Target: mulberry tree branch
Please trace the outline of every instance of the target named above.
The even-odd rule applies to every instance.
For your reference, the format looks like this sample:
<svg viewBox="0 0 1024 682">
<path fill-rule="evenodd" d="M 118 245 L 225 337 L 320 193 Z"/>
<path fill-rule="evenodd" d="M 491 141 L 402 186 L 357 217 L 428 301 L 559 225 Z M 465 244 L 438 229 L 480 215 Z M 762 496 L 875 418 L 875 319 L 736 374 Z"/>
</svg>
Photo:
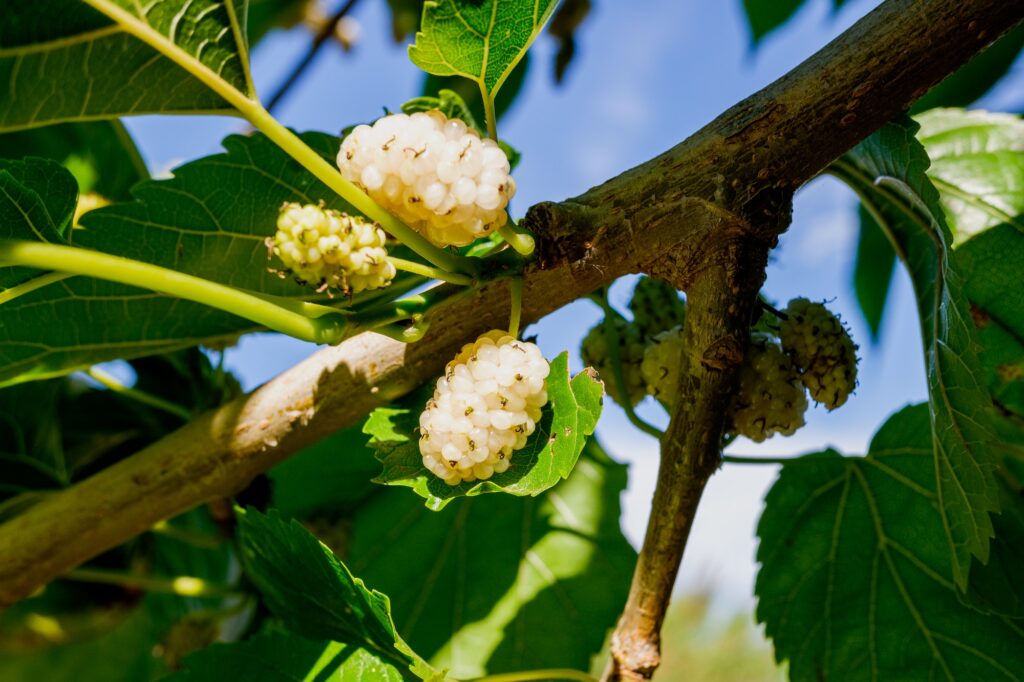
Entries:
<svg viewBox="0 0 1024 682">
<path fill-rule="evenodd" d="M 708 268 L 725 267 L 738 243 L 757 254 L 773 245 L 786 226 L 791 194 L 833 160 L 893 117 L 1022 19 L 1024 3 L 1001 0 L 889 0 L 787 75 L 727 111 L 677 147 L 569 201 L 534 206 L 524 220 L 538 237 L 537 259 L 523 274 L 523 323 L 529 323 L 627 273 L 642 271 L 667 276 L 683 289 L 703 286 Z M 41 502 L 0 527 L 0 605 L 9 604 L 84 561 L 128 539 L 157 522 L 211 498 L 232 493 L 258 473 L 435 376 L 466 339 L 506 324 L 508 278 L 486 284 L 473 299 L 462 299 L 433 313 L 425 340 L 409 346 L 369 333 L 318 353 L 248 395 L 201 416 L 154 445 Z"/>
<path fill-rule="evenodd" d="M 652 509 L 627 602 L 611 640 L 611 658 L 603 680 L 649 680 L 660 663 L 660 632 L 692 524 L 706 483 L 721 463 L 722 437 L 727 406 L 734 387 L 736 370 L 742 362 L 752 311 L 764 277 L 768 251 L 764 244 L 740 236 L 718 252 L 718 259 L 696 275 L 687 292 L 688 311 L 684 325 L 684 352 L 679 361 L 679 383 L 673 395 L 687 397 L 676 401 L 669 427 L 661 441 L 661 460 Z M 735 231 L 739 236 L 749 231 L 739 226 Z"/>
</svg>

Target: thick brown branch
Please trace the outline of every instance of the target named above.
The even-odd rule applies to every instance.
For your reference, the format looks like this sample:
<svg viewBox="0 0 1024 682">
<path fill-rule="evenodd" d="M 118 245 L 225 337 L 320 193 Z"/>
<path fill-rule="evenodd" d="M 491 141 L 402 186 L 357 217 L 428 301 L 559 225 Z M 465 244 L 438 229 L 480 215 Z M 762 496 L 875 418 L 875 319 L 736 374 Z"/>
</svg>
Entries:
<svg viewBox="0 0 1024 682">
<path fill-rule="evenodd" d="M 1024 3 L 1001 0 L 890 0 L 787 76 L 734 107 L 679 146 L 567 203 L 534 206 L 527 218 L 540 240 L 540 259 L 525 272 L 524 321 L 533 321 L 624 274 L 641 270 L 671 272 L 680 286 L 687 289 L 701 269 L 735 240 L 722 215 L 736 214 L 758 228 L 744 237 L 767 247 L 785 226 L 773 218 L 784 214 L 791 192 L 832 160 L 892 117 L 1022 19 Z M 508 284 L 498 282 L 434 315 L 432 331 L 422 342 L 408 347 L 375 335 L 366 335 L 320 352 L 253 393 L 200 418 L 142 452 L 45 501 L 0 527 L 0 605 L 12 602 L 79 563 L 126 540 L 155 522 L 242 486 L 248 478 L 436 375 L 463 341 L 507 321 Z"/>
<path fill-rule="evenodd" d="M 693 281 L 687 293 L 688 313 L 684 328 L 684 352 L 680 362 L 680 377 L 671 422 L 662 440 L 660 468 L 650 516 L 626 606 L 611 639 L 611 659 L 603 680 L 649 680 L 660 663 L 660 632 L 684 550 L 705 485 L 719 465 L 724 424 L 736 368 L 742 363 L 752 309 L 763 279 L 768 249 L 741 236 L 731 243 Z M 749 231 L 741 228 L 733 231 L 739 236 Z"/>
</svg>

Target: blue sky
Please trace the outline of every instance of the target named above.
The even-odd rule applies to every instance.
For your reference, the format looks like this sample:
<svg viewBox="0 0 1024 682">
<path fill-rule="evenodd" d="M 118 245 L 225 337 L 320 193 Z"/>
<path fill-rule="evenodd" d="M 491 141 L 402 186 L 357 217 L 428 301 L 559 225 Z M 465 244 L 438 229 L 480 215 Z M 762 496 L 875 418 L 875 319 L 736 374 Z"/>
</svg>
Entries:
<svg viewBox="0 0 1024 682">
<path fill-rule="evenodd" d="M 752 51 L 739 0 L 708 2 L 697 0 L 594 0 L 594 10 L 578 32 L 578 52 L 564 85 L 555 86 L 551 73 L 555 44 L 547 35 L 538 40 L 524 92 L 500 125 L 500 134 L 524 154 L 516 175 L 518 190 L 513 211 L 521 215 L 533 202 L 571 197 L 679 143 L 728 107 L 791 69 L 877 4 L 872 0 L 851 0 L 836 14 L 830 0 L 811 0 L 792 21 Z M 833 179 L 812 182 L 797 195 L 792 227 L 783 237 L 769 270 L 765 293 L 783 303 L 794 295 L 827 300 L 848 321 L 861 348 L 860 388 L 847 405 L 831 415 L 819 407 L 808 414 L 808 426 L 790 439 L 775 438 L 759 447 L 741 439 L 729 451 L 745 454 L 797 454 L 832 446 L 851 453 L 862 452 L 873 432 L 895 408 L 926 398 L 926 387 L 914 304 L 907 278 L 898 273 L 878 346 L 870 344 L 849 284 L 857 229 L 853 195 Z M 330 45 L 278 113 L 283 122 L 299 130 L 338 131 L 349 124 L 376 119 L 384 106 L 393 109 L 417 93 L 423 76 L 408 61 L 404 46 L 392 44 L 386 4 L 382 0 L 363 0 L 352 15 L 361 27 L 361 39 L 351 54 Z M 775 474 L 775 467 L 729 465 L 716 475 L 708 487 L 684 561 L 680 589 L 711 585 L 723 606 L 750 606 L 754 571 L 754 531 L 762 499 Z M 142 117 L 127 122 L 152 170 L 162 173 L 186 160 L 218 151 L 221 138 L 246 126 L 235 119 Z M 624 529 L 635 545 L 641 540 L 656 475 L 657 443 L 633 429 L 610 401 L 597 431 L 612 454 L 631 465 L 631 485 L 626 495 Z M 227 362 L 250 388 L 316 351 L 311 345 L 270 334 L 249 338 L 228 353 Z M 577 370 L 580 333 L 600 319 L 595 305 L 579 301 L 528 329 L 550 357 L 568 348 Z M 252 60 L 257 89 L 266 98 L 308 46 L 309 35 L 301 31 L 274 32 L 255 50 Z M 1012 75 L 981 103 L 993 109 L 1021 108 L 1024 98 L 1024 64 L 1018 62 Z M 645 403 L 639 412 L 658 425 L 668 421 L 658 405 Z M 632 285 L 631 277 L 613 288 L 613 300 L 624 308 Z"/>
</svg>

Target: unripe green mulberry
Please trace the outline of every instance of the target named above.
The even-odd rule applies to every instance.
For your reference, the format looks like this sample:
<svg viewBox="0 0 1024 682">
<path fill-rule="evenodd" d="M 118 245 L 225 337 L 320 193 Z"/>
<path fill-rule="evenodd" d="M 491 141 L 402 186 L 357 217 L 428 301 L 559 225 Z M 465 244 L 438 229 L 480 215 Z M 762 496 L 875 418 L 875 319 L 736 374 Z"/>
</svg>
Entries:
<svg viewBox="0 0 1024 682">
<path fill-rule="evenodd" d="M 683 331 L 680 325 L 655 336 L 645 351 L 641 367 L 642 374 L 648 392 L 670 408 L 674 402 L 674 394 L 678 388 L 679 365 L 682 354 L 683 342 Z"/>
<path fill-rule="evenodd" d="M 386 236 L 380 227 L 363 219 L 311 204 L 286 203 L 281 209 L 274 238 L 267 240 L 268 249 L 282 261 L 287 270 L 278 272 L 283 276 L 290 273 L 300 282 L 316 285 L 319 291 L 338 290 L 346 294 L 383 287 L 390 283 L 396 273 L 395 266 L 387 259 Z"/>
<path fill-rule="evenodd" d="M 779 336 L 783 347 L 802 371 L 802 380 L 814 400 L 825 405 L 830 411 L 844 404 L 856 386 L 857 365 L 856 346 L 839 318 L 820 303 L 813 303 L 805 298 L 797 298 L 790 301 L 784 312 L 788 316 L 780 325 Z"/>
<path fill-rule="evenodd" d="M 791 435 L 805 423 L 804 416 L 808 403 L 799 372 L 791 359 L 771 337 L 763 334 L 753 334 L 751 339 L 746 358 L 740 372 L 739 386 L 731 406 L 733 430 L 740 435 L 745 436 L 756 442 L 761 442 L 775 434 Z"/>
<path fill-rule="evenodd" d="M 643 340 L 649 340 L 661 333 L 683 324 L 686 310 L 685 303 L 680 297 L 678 292 L 672 285 L 662 280 L 643 276 L 636 286 L 629 307 Z"/>
<path fill-rule="evenodd" d="M 645 345 L 637 327 L 616 316 L 609 319 L 617 332 L 619 347 L 619 354 L 623 377 L 630 405 L 635 405 L 642 400 L 646 392 L 641 366 L 643 361 Z M 604 382 L 606 391 L 617 403 L 624 404 L 614 374 L 603 321 L 590 330 L 583 340 L 581 347 L 581 355 L 585 364 L 597 370 Z"/>
</svg>

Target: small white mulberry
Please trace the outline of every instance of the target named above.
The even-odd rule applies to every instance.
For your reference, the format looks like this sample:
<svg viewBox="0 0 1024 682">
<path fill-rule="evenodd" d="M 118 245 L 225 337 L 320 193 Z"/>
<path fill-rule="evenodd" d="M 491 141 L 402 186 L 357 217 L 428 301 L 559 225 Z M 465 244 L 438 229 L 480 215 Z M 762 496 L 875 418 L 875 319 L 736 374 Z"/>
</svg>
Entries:
<svg viewBox="0 0 1024 682">
<path fill-rule="evenodd" d="M 280 210 L 275 237 L 267 240 L 268 248 L 300 282 L 312 284 L 326 290 L 337 289 L 345 293 L 355 293 L 363 290 L 380 288 L 389 284 L 396 274 L 395 266 L 387 259 L 386 236 L 380 227 L 363 219 L 311 204 L 286 203 Z"/>
<path fill-rule="evenodd" d="M 735 432 L 757 442 L 761 442 L 777 433 L 788 436 L 804 425 L 804 413 L 809 405 L 799 372 L 792 360 L 772 338 L 764 334 L 757 333 L 752 335 L 744 363 L 740 370 L 739 386 L 731 404 L 732 425 Z"/>
<path fill-rule="evenodd" d="M 494 140 L 480 137 L 479 133 L 459 119 L 449 119 L 439 110 L 427 112 L 389 114 L 370 125 L 358 125 L 343 141 L 337 160 L 342 175 L 364 189 L 373 199 L 437 245 L 465 245 L 502 227 L 507 221 L 506 206 L 515 193 L 515 182 L 510 176 L 510 160 Z"/>
<path fill-rule="evenodd" d="M 674 403 L 674 395 L 678 388 L 679 367 L 683 346 L 683 328 L 679 326 L 662 332 L 654 337 L 644 353 L 641 369 L 643 378 L 649 393 L 670 408 Z"/>
<path fill-rule="evenodd" d="M 537 345 L 514 339 L 503 331 L 491 331 L 466 346 L 447 364 L 445 374 L 437 382 L 434 394 L 421 415 L 419 448 L 424 466 L 449 485 L 456 485 L 463 481 L 485 480 L 508 469 L 513 452 L 525 446 L 528 437 L 534 432 L 548 398 L 546 382 L 550 367 Z"/>
<path fill-rule="evenodd" d="M 856 386 L 857 368 L 856 346 L 839 318 L 820 303 L 814 303 L 805 298 L 792 299 L 784 311 L 787 317 L 780 323 L 779 336 L 783 347 L 802 371 L 802 380 L 814 400 L 832 410 L 844 404 Z"/>
<path fill-rule="evenodd" d="M 618 337 L 620 363 L 627 394 L 631 406 L 640 402 L 647 392 L 641 368 L 646 348 L 638 328 L 619 316 L 608 318 L 614 326 Z M 620 394 L 614 374 L 603 320 L 593 327 L 584 338 L 581 345 L 581 355 L 585 364 L 597 370 L 603 381 L 608 395 L 619 404 L 623 404 L 623 398 Z"/>
<path fill-rule="evenodd" d="M 642 277 L 635 287 L 629 306 L 635 323 L 645 341 L 652 339 L 658 334 L 684 324 L 687 304 L 680 298 L 678 291 L 670 284 L 660 279 L 649 277 Z"/>
</svg>

